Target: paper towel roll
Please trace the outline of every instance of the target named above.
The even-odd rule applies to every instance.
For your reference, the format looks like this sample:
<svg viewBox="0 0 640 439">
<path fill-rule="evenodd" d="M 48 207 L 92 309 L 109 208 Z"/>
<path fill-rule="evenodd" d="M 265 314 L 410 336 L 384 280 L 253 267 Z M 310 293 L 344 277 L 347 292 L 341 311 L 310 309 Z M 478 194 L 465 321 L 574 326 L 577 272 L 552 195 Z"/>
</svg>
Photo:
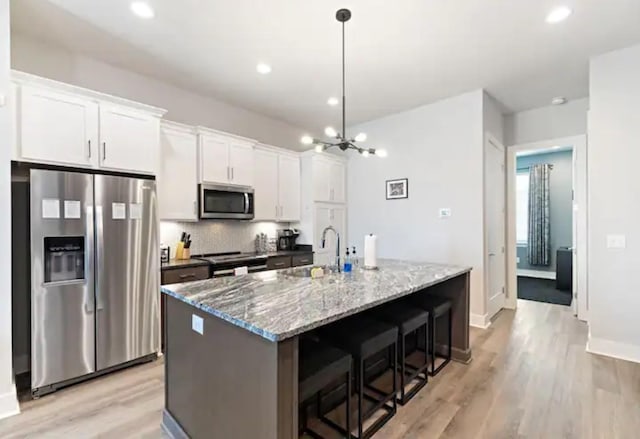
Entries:
<svg viewBox="0 0 640 439">
<path fill-rule="evenodd" d="M 368 269 L 377 268 L 377 235 L 370 234 L 365 236 L 364 245 L 364 268 Z"/>
</svg>

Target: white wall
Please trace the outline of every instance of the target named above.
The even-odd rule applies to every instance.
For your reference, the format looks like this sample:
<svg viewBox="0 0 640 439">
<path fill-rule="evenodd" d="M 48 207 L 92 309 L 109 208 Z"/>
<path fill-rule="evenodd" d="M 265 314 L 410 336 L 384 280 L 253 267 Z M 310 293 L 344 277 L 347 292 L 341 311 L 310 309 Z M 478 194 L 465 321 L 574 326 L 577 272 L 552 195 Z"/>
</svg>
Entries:
<svg viewBox="0 0 640 439">
<path fill-rule="evenodd" d="M 504 116 L 501 110 L 501 105 L 492 96 L 485 92 L 483 94 L 483 119 L 484 133 L 489 132 L 499 141 L 504 144 Z"/>
<path fill-rule="evenodd" d="M 589 233 L 589 312 L 590 334 L 588 350 L 640 362 L 640 278 L 637 271 L 640 266 L 640 121 L 640 45 L 634 47 L 609 53 L 595 58 L 590 63 L 590 94 L 591 108 L 589 116 L 588 144 L 589 211 L 588 215 Z M 607 235 L 626 235 L 626 249 L 607 249 Z"/>
<path fill-rule="evenodd" d="M 296 150 L 301 150 L 299 139 L 305 130 L 275 119 L 192 92 L 177 87 L 153 78 L 122 69 L 79 54 L 72 53 L 60 47 L 49 46 L 45 43 L 26 36 L 13 33 L 11 41 L 12 50 L 11 57 L 12 68 L 56 80 L 167 109 L 166 119 L 193 125 L 200 125 L 252 138 L 265 143 Z"/>
<path fill-rule="evenodd" d="M 365 234 L 374 233 L 379 236 L 379 257 L 458 264 L 473 267 L 471 278 L 471 313 L 481 315 L 485 313 L 483 284 L 483 91 L 475 91 L 353 127 L 350 132 L 365 131 L 368 136 L 367 144 L 388 150 L 389 156 L 383 159 L 373 157 L 363 158 L 351 153 L 348 168 L 348 233 L 352 241 L 348 243 L 362 249 Z M 409 178 L 409 199 L 385 200 L 385 180 Z M 451 207 L 452 218 L 444 220 L 438 218 L 438 208 Z"/>
<path fill-rule="evenodd" d="M 18 412 L 18 408 L 13 379 L 12 362 L 12 351 L 11 296 L 11 251 L 2 251 L 0 255 L 0 418 L 14 414 Z M 6 249 L 11 248 L 11 218 L 9 214 L 11 210 L 10 191 L 11 169 L 10 171 L 11 149 L 7 146 L 11 144 L 10 114 L 7 106 L 2 106 L 0 110 L 0 212 L 4 212 L 0 217 L 0 242 L 4 243 Z M 9 0 L 0 0 L 0 95 L 8 97 L 10 46 Z"/>
<path fill-rule="evenodd" d="M 583 98 L 570 101 L 566 104 L 558 106 L 547 106 L 508 115 L 504 117 L 505 142 L 507 146 L 517 145 L 551 139 L 586 134 L 587 130 L 587 113 L 589 106 L 589 98 Z"/>
</svg>

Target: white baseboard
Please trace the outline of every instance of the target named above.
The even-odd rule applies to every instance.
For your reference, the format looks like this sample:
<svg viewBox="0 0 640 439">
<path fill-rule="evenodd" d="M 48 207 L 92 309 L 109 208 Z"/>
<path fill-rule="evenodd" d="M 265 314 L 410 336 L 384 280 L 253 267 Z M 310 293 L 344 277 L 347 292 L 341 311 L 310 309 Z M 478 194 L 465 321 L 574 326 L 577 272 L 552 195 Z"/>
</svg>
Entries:
<svg viewBox="0 0 640 439">
<path fill-rule="evenodd" d="M 521 269 L 517 269 L 517 275 L 519 276 L 537 278 L 555 280 L 556 278 L 556 272 L 543 271 L 537 270 Z"/>
<path fill-rule="evenodd" d="M 470 326 L 482 329 L 487 329 L 491 324 L 490 318 L 489 318 L 488 314 L 481 315 L 472 313 L 470 313 Z"/>
<path fill-rule="evenodd" d="M 587 352 L 595 354 L 602 355 L 631 362 L 640 363 L 640 345 L 635 345 L 617 342 L 600 338 L 589 337 L 586 348 Z"/>
<path fill-rule="evenodd" d="M 0 395 L 0 419 L 8 417 L 19 414 L 20 412 L 19 406 L 14 385 L 12 392 L 11 391 L 4 394 Z"/>
</svg>

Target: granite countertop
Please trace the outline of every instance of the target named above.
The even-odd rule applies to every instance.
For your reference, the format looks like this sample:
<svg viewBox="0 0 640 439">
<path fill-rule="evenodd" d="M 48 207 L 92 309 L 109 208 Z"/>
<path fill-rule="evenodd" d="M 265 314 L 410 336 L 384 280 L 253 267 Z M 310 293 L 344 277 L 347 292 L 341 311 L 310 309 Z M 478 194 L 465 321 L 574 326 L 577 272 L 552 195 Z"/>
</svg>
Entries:
<svg viewBox="0 0 640 439">
<path fill-rule="evenodd" d="M 207 261 L 194 258 L 190 259 L 180 260 L 172 259 L 167 263 L 161 263 L 161 270 L 169 270 L 173 269 L 186 268 L 200 266 L 207 266 L 211 264 Z"/>
<path fill-rule="evenodd" d="M 379 260 L 379 270 L 368 271 L 360 269 L 348 274 L 340 273 L 326 275 L 320 280 L 295 276 L 306 269 L 302 267 L 285 270 L 269 271 L 242 276 L 218 278 L 179 284 L 161 286 L 162 292 L 194 306 L 206 312 L 259 335 L 271 341 L 280 341 L 439 283 L 470 271 L 469 267 L 391 260 Z"/>
</svg>

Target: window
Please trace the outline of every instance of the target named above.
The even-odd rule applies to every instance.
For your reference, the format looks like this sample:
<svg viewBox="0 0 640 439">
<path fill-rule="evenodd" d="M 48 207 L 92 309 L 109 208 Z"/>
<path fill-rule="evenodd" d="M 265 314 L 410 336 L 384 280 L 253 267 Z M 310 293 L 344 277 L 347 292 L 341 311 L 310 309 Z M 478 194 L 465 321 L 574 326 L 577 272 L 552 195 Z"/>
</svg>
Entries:
<svg viewBox="0 0 640 439">
<path fill-rule="evenodd" d="M 519 172 L 516 176 L 516 238 L 518 244 L 527 244 L 528 240 L 528 226 L 529 220 L 528 215 L 529 211 L 528 207 L 529 203 L 529 172 Z"/>
</svg>

